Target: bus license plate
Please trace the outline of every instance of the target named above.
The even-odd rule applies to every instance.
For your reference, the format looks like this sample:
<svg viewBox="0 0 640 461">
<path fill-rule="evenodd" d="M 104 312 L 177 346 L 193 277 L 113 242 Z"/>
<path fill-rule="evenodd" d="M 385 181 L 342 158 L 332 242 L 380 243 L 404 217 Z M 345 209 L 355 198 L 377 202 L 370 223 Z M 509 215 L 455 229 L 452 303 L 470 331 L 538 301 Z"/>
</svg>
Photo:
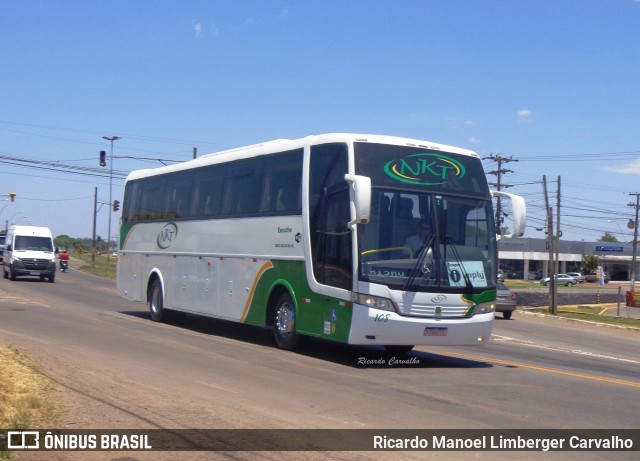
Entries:
<svg viewBox="0 0 640 461">
<path fill-rule="evenodd" d="M 425 336 L 446 336 L 448 331 L 448 327 L 426 327 L 424 333 Z"/>
</svg>

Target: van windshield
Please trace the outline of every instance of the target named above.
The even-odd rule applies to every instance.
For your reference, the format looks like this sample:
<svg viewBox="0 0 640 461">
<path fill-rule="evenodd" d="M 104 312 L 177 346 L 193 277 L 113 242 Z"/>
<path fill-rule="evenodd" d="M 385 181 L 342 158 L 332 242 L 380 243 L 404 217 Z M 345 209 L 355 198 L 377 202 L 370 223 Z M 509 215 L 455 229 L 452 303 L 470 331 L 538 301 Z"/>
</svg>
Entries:
<svg viewBox="0 0 640 461">
<path fill-rule="evenodd" d="M 15 250 L 20 251 L 25 251 L 29 250 L 34 251 L 46 251 L 53 252 L 53 246 L 51 238 L 46 237 L 26 236 L 15 236 Z"/>
</svg>

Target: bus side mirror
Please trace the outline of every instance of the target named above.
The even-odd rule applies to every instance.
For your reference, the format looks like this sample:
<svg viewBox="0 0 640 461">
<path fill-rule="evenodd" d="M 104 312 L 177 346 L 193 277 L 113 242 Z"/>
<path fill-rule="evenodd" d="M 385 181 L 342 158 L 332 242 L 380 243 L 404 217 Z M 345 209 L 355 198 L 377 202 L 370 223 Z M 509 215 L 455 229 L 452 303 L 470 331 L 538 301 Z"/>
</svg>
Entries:
<svg viewBox="0 0 640 461">
<path fill-rule="evenodd" d="M 372 190 L 371 185 L 371 180 L 369 177 L 349 174 L 345 174 L 344 179 L 349 185 L 351 209 L 351 220 L 348 224 L 350 228 L 354 228 L 356 224 L 367 224 L 370 219 L 371 197 Z"/>
<path fill-rule="evenodd" d="M 511 201 L 513 222 L 513 231 L 511 234 L 498 236 L 498 238 L 506 238 L 521 237 L 525 234 L 526 216 L 526 206 L 525 201 L 521 196 L 500 191 L 491 191 L 492 197 L 497 197 L 506 198 Z"/>
</svg>

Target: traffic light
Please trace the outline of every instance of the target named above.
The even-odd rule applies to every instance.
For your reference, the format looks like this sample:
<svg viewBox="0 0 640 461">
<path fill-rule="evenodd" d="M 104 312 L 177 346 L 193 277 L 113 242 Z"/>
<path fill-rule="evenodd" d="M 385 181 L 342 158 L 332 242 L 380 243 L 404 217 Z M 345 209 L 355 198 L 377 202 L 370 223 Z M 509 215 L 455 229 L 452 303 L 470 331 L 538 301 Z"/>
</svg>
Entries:
<svg viewBox="0 0 640 461">
<path fill-rule="evenodd" d="M 113 211 L 118 211 L 119 209 L 120 202 L 118 200 L 114 200 L 113 203 Z"/>
<path fill-rule="evenodd" d="M 100 151 L 99 156 L 100 166 L 102 167 L 106 166 L 106 152 L 104 151 Z"/>
</svg>

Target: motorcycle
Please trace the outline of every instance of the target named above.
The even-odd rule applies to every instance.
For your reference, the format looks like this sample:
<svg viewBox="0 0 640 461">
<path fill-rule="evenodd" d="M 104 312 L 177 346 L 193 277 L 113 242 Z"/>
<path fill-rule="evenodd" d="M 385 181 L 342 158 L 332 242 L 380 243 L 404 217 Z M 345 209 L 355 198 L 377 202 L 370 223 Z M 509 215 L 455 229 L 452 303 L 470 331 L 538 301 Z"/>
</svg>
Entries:
<svg viewBox="0 0 640 461">
<path fill-rule="evenodd" d="M 62 272 L 66 272 L 66 271 L 68 268 L 68 260 L 60 260 L 60 268 Z"/>
</svg>

